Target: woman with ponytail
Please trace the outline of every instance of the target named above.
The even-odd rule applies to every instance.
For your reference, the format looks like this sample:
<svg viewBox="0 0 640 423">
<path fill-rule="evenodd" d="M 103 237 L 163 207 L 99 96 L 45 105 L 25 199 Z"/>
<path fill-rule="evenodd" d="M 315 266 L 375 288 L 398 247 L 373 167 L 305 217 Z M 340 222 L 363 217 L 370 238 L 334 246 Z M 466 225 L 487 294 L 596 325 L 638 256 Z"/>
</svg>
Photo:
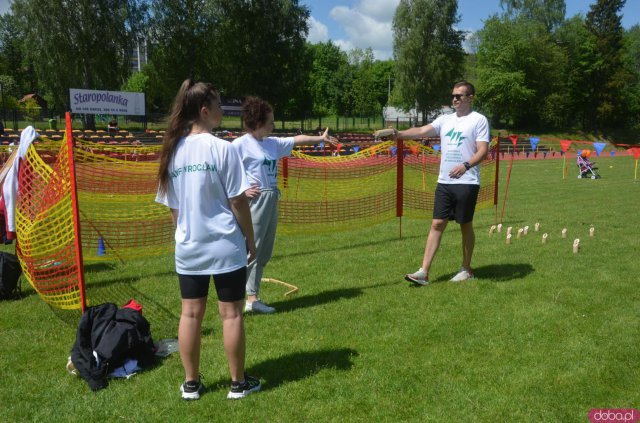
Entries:
<svg viewBox="0 0 640 423">
<path fill-rule="evenodd" d="M 224 347 L 232 380 L 227 399 L 238 399 L 261 389 L 260 380 L 245 374 L 245 337 L 243 314 L 247 263 L 255 257 L 255 245 L 249 205 L 244 193 L 249 187 L 240 159 L 229 143 L 213 136 L 210 131 L 221 124 L 222 114 L 219 94 L 211 84 L 189 80 L 183 82 L 173 103 L 163 141 L 158 178 L 159 186 L 156 201 L 170 208 L 176 228 L 175 237 L 175 264 L 181 293 L 182 309 L 178 332 L 179 351 L 185 372 L 185 380 L 179 389 L 184 400 L 198 400 L 204 389 L 199 372 L 201 337 L 201 326 L 205 313 L 210 281 L 213 276 L 218 299 L 218 309 L 222 319 Z"/>
</svg>

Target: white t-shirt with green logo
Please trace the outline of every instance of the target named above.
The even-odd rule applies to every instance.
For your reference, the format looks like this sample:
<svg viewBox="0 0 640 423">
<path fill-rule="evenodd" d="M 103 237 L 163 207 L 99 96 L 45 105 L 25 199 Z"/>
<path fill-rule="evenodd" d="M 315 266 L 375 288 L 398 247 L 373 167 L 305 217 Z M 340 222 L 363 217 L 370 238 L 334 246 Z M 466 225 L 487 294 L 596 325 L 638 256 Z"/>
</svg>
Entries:
<svg viewBox="0 0 640 423">
<path fill-rule="evenodd" d="M 168 170 L 170 175 L 167 193 L 163 197 L 158 193 L 155 201 L 179 211 L 175 236 L 175 253 L 176 271 L 181 274 L 198 275 L 228 273 L 247 265 L 247 255 L 245 239 L 232 211 L 228 199 L 241 195 L 250 186 L 245 176 L 243 167 L 237 154 L 230 143 L 209 134 L 197 134 L 188 136 L 179 141 Z"/>
<path fill-rule="evenodd" d="M 452 168 L 469 160 L 477 151 L 476 141 L 489 142 L 490 138 L 489 124 L 486 118 L 479 113 L 473 111 L 465 116 L 459 117 L 454 113 L 440 116 L 431 124 L 441 138 L 441 160 L 438 183 L 449 184 L 480 184 L 480 174 L 479 165 L 472 167 L 459 178 L 455 179 L 448 176 Z"/>
<path fill-rule="evenodd" d="M 280 138 L 278 137 L 266 137 L 259 141 L 254 138 L 251 134 L 248 133 L 232 141 L 232 144 L 238 153 L 243 163 L 248 178 L 251 185 L 257 185 L 261 188 L 277 188 L 278 164 L 279 159 L 290 155 L 294 145 L 294 141 L 293 137 Z"/>
</svg>

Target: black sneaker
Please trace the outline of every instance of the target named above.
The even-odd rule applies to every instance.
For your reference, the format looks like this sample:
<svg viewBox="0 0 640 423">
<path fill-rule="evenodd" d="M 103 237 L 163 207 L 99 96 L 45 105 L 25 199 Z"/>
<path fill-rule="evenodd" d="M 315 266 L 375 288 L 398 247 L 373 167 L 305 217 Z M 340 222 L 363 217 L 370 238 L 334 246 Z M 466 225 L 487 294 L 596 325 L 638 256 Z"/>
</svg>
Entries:
<svg viewBox="0 0 640 423">
<path fill-rule="evenodd" d="M 230 390 L 228 394 L 227 399 L 239 399 L 243 398 L 252 393 L 261 390 L 261 384 L 260 380 L 254 377 L 245 374 L 245 382 L 232 382 Z"/>
<path fill-rule="evenodd" d="M 199 378 L 197 381 L 186 381 L 181 385 L 180 390 L 182 395 L 182 399 L 187 400 L 198 400 L 200 397 L 204 390 L 204 386 Z"/>
</svg>

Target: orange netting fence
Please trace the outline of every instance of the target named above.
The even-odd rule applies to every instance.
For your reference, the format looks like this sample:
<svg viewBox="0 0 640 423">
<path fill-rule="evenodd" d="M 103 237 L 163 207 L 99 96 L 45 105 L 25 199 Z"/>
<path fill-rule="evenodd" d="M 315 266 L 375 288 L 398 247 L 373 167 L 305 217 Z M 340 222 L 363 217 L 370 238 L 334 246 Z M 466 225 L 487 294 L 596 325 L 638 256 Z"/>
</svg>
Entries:
<svg viewBox="0 0 640 423">
<path fill-rule="evenodd" d="M 431 218 L 430 212 L 433 208 L 434 192 L 437 181 L 440 157 L 437 150 L 413 141 L 398 143 L 387 141 L 346 156 L 314 156 L 294 150 L 291 158 L 283 159 L 279 165 L 281 199 L 279 205 L 279 231 L 283 233 L 313 233 L 344 230 L 370 226 L 396 217 L 405 216 L 420 218 Z M 497 144 L 493 141 L 488 157 L 483 163 L 481 169 L 482 186 L 479 194 L 478 209 L 489 207 L 496 204 L 498 151 Z"/>
<path fill-rule="evenodd" d="M 156 176 L 160 146 L 107 145 L 75 139 L 73 148 L 67 146 L 67 139 L 62 143 L 42 138 L 30 146 L 20 165 L 19 178 L 19 194 L 16 211 L 17 252 L 27 279 L 47 304 L 63 309 L 80 309 L 91 303 L 91 292 L 84 293 L 83 263 L 105 260 L 122 260 L 172 254 L 174 230 L 170 214 L 164 206 L 154 203 L 157 186 Z M 415 142 L 399 143 L 383 142 L 346 156 L 315 157 L 295 150 L 290 158 L 282 160 L 279 165 L 281 199 L 279 207 L 279 230 L 285 233 L 314 233 L 366 227 L 400 216 L 430 218 L 439 164 L 439 152 Z M 482 166 L 482 184 L 478 209 L 496 205 L 498 155 L 494 142 L 489 156 Z M 68 155 L 73 151 L 73 162 Z"/>
<path fill-rule="evenodd" d="M 77 207 L 74 207 L 71 169 L 66 139 L 62 143 L 44 139 L 37 143 L 32 144 L 20 164 L 19 179 L 19 195 L 16 207 L 17 254 L 21 261 L 25 277 L 43 299 L 52 306 L 63 309 L 78 309 L 90 302 L 90 293 L 84 299 L 80 279 L 82 264 L 78 262 L 78 254 L 86 262 L 109 260 L 122 260 L 167 254 L 173 251 L 173 226 L 170 214 L 164 206 L 155 203 L 157 163 L 159 146 L 149 147 L 141 146 L 123 147 L 109 146 L 77 140 L 73 149 L 76 179 Z M 76 226 L 74 209 L 80 221 Z M 77 240 L 81 240 L 81 249 L 76 248 Z"/>
</svg>

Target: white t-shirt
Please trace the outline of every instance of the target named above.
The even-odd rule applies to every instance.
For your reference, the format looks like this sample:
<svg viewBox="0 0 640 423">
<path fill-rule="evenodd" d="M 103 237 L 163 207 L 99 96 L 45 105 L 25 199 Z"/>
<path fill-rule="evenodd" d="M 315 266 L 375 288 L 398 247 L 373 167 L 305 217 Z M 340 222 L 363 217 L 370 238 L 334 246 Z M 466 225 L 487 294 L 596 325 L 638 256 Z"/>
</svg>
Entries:
<svg viewBox="0 0 640 423">
<path fill-rule="evenodd" d="M 489 124 L 486 118 L 479 113 L 473 111 L 465 116 L 459 117 L 454 113 L 440 116 L 431 124 L 438 133 L 441 140 L 441 159 L 438 183 L 449 184 L 480 184 L 480 173 L 479 164 L 466 171 L 460 178 L 455 179 L 448 176 L 452 168 L 469 160 L 477 151 L 476 141 L 489 142 L 490 138 Z"/>
<path fill-rule="evenodd" d="M 294 138 L 265 137 L 260 141 L 256 140 L 251 134 L 248 133 L 232 141 L 232 144 L 238 153 L 243 163 L 248 178 L 251 185 L 257 185 L 261 188 L 277 188 L 278 164 L 279 159 L 290 155 L 294 145 Z"/>
<path fill-rule="evenodd" d="M 244 236 L 232 212 L 228 199 L 239 196 L 250 187 L 238 156 L 230 143 L 208 134 L 194 134 L 181 139 L 178 143 L 168 170 L 170 177 L 166 195 L 162 196 L 158 193 L 156 201 L 179 211 L 175 236 L 175 253 L 176 271 L 181 274 L 198 275 L 228 273 L 247 265 L 247 254 Z"/>
</svg>

